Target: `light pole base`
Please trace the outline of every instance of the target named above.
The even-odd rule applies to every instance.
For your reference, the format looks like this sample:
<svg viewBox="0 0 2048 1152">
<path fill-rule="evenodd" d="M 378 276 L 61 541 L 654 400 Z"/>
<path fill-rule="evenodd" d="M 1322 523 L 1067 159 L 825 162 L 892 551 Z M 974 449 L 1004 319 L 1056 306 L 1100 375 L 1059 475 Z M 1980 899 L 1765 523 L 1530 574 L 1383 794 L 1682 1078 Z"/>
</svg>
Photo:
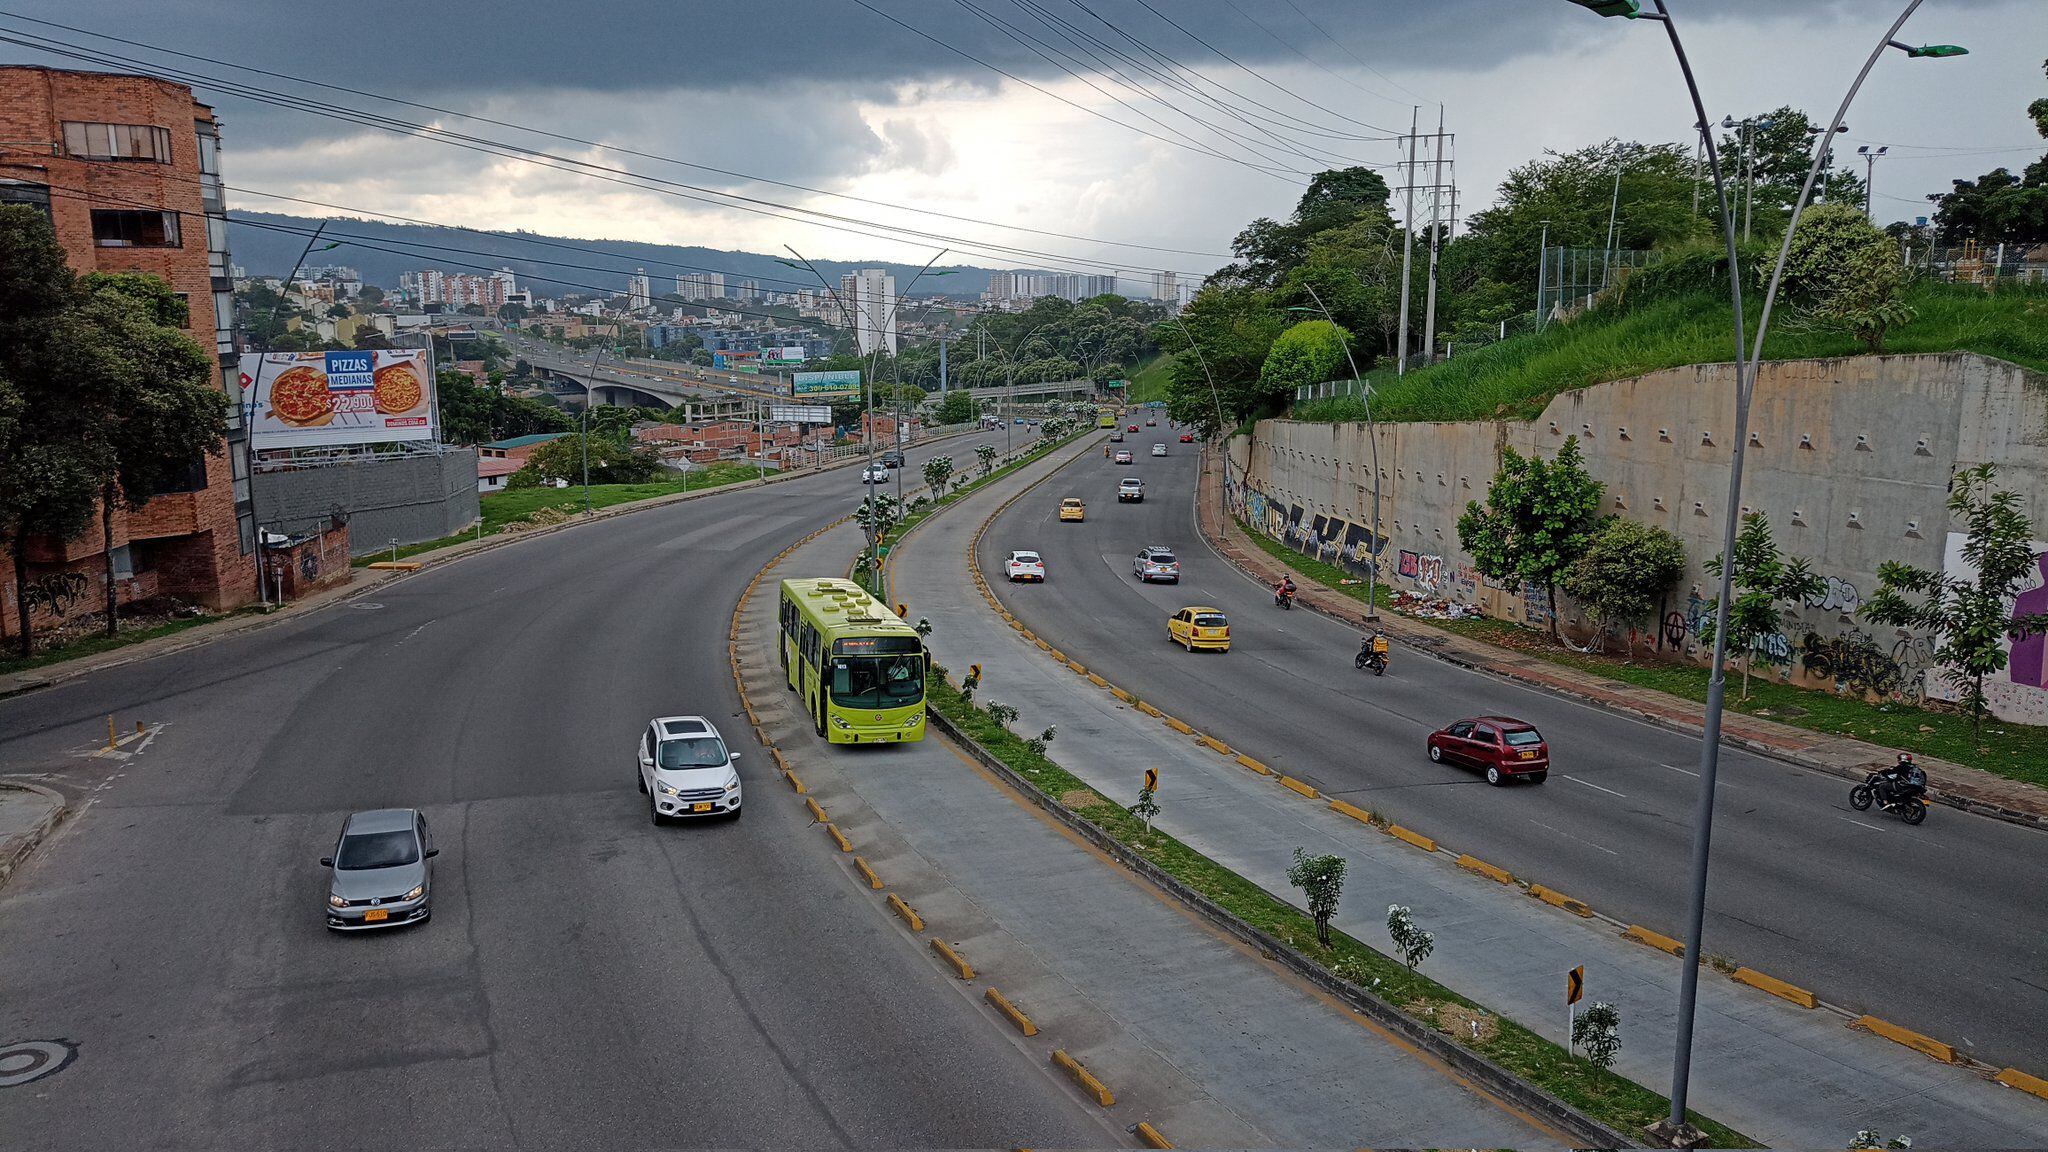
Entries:
<svg viewBox="0 0 2048 1152">
<path fill-rule="evenodd" d="M 1689 1123 L 1674 1126 L 1667 1117 L 1647 1127 L 1645 1131 L 1658 1146 L 1686 1150 L 1694 1149 L 1704 1144 L 1709 1138 L 1705 1132 Z"/>
</svg>

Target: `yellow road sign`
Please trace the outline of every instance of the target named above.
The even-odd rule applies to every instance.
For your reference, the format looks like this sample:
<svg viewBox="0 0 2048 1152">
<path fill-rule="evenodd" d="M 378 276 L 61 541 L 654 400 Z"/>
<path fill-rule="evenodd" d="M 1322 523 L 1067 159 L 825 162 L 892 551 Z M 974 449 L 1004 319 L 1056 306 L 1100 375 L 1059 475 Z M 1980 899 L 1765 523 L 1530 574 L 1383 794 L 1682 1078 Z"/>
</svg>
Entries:
<svg viewBox="0 0 2048 1152">
<path fill-rule="evenodd" d="M 1584 965 L 1579 965 L 1568 972 L 1568 1005 L 1575 1004 L 1582 999 L 1584 990 Z"/>
<path fill-rule="evenodd" d="M 1158 783 L 1158 774 L 1156 769 L 1149 768 L 1145 770 L 1145 789 L 1149 791 L 1156 791 Z"/>
</svg>

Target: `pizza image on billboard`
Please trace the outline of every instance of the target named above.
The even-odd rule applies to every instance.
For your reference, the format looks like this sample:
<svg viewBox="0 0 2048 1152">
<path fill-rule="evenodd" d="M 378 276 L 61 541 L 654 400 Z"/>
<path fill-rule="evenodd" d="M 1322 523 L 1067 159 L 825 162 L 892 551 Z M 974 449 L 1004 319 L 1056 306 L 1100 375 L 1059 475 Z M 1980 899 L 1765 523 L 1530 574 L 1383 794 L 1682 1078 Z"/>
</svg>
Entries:
<svg viewBox="0 0 2048 1152">
<path fill-rule="evenodd" d="M 407 415 L 424 405 L 424 390 L 418 375 L 411 363 L 396 363 L 378 367 L 374 373 L 375 411 L 386 416 Z"/>
<path fill-rule="evenodd" d="M 437 438 L 430 352 L 424 349 L 393 349 L 247 355 L 241 360 L 240 377 L 254 447 L 261 451 L 427 442 Z"/>
<path fill-rule="evenodd" d="M 280 372 L 270 386 L 270 412 L 282 423 L 295 428 L 307 428 L 323 426 L 333 421 L 334 411 L 326 374 L 321 369 L 300 364 Z"/>
</svg>

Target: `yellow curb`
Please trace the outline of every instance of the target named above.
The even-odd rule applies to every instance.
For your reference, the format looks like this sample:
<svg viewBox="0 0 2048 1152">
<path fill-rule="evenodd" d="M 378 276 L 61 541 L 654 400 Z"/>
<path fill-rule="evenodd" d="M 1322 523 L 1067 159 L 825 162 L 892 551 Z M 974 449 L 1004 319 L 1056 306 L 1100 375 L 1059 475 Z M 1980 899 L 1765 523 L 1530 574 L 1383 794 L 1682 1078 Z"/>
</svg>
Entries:
<svg viewBox="0 0 2048 1152">
<path fill-rule="evenodd" d="M 1590 907 L 1582 902 L 1540 885 L 1532 885 L 1529 890 L 1530 895 L 1546 903 L 1574 913 L 1582 917 L 1590 917 L 1594 914 Z"/>
<path fill-rule="evenodd" d="M 1094 673 L 1086 673 L 1085 678 L 1092 684 L 1098 687 L 1105 688 L 1109 686 L 1107 681 L 1100 676 Z"/>
<path fill-rule="evenodd" d="M 1077 661 L 1071 659 L 1066 662 L 1068 667 L 1077 674 L 1086 675 L 1089 670 Z"/>
<path fill-rule="evenodd" d="M 1425 851 L 1434 852 L 1438 849 L 1437 842 L 1430 838 L 1398 825 L 1390 825 L 1387 830 L 1391 835 Z"/>
<path fill-rule="evenodd" d="M 1134 702 L 1136 708 L 1142 712 L 1150 716 L 1157 718 L 1163 718 L 1163 714 L 1158 709 L 1143 701 L 1139 700 Z"/>
<path fill-rule="evenodd" d="M 969 963 L 945 942 L 935 937 L 930 939 L 929 944 L 954 970 L 959 979 L 972 981 L 975 977 L 974 970 Z"/>
<path fill-rule="evenodd" d="M 758 742 L 763 746 L 772 746 L 773 742 L 757 722 L 752 725 Z"/>
<path fill-rule="evenodd" d="M 793 771 L 785 769 L 783 774 L 792 788 L 797 794 L 802 795 L 807 793 L 807 789 Z"/>
<path fill-rule="evenodd" d="M 1207 735 L 1197 735 L 1197 742 L 1217 753 L 1228 756 L 1234 755 L 1233 751 L 1226 745 Z"/>
<path fill-rule="evenodd" d="M 1950 1045 L 1909 1029 L 1901 1027 L 1865 1014 L 1852 1025 L 1921 1052 L 1930 1057 L 1945 1063 L 1954 1064 L 1960 1062 L 1955 1049 Z"/>
<path fill-rule="evenodd" d="M 1175 718 L 1161 715 L 1167 726 L 1182 734 L 1193 735 L 1194 731 L 1191 726 Z"/>
<path fill-rule="evenodd" d="M 410 561 L 391 562 L 387 561 L 368 563 L 367 568 L 373 570 L 398 571 L 416 571 L 423 567 L 422 562 Z"/>
<path fill-rule="evenodd" d="M 1622 933 L 1623 937 L 1649 946 L 1681 958 L 1685 955 L 1684 943 L 1638 925 L 1631 925 Z"/>
<path fill-rule="evenodd" d="M 746 716 L 751 724 L 759 726 L 759 717 L 750 706 L 747 700 L 743 696 L 742 700 L 743 706 L 743 712 Z"/>
<path fill-rule="evenodd" d="M 995 989 L 986 988 L 984 994 L 985 999 L 1013 1024 L 1026 1037 L 1035 1036 L 1039 1030 L 1027 1015 L 1017 1008 Z"/>
<path fill-rule="evenodd" d="M 1133 1127 L 1132 1132 L 1146 1147 L 1156 1149 L 1171 1149 L 1175 1146 L 1161 1133 L 1147 1122 L 1140 1122 Z"/>
<path fill-rule="evenodd" d="M 1024 626 L 1018 621 L 1013 618 L 1007 621 L 1012 628 L 1020 633 L 1024 631 Z"/>
<path fill-rule="evenodd" d="M 1514 882 L 1512 875 L 1503 869 L 1480 860 L 1467 854 L 1458 856 L 1457 864 L 1464 869 L 1505 884 Z"/>
<path fill-rule="evenodd" d="M 891 893 L 887 898 L 890 908 L 909 925 L 913 931 L 923 932 L 924 923 L 915 910 L 895 894 Z"/>
<path fill-rule="evenodd" d="M 787 763 L 783 755 L 778 749 L 770 748 L 770 754 L 774 761 L 778 770 L 786 773 L 789 771 Z"/>
<path fill-rule="evenodd" d="M 1277 778 L 1281 785 L 1306 797 L 1312 799 L 1320 798 L 1319 792 L 1313 787 L 1286 775 L 1282 775 Z"/>
<path fill-rule="evenodd" d="M 1061 663 L 1067 663 L 1067 657 L 1056 648 L 1049 648 L 1048 652 L 1055 660 Z"/>
<path fill-rule="evenodd" d="M 814 798 L 806 796 L 805 803 L 815 821 L 822 823 L 830 822 L 828 816 Z"/>
<path fill-rule="evenodd" d="M 1136 699 L 1133 695 L 1120 688 L 1110 686 L 1109 690 L 1114 697 L 1126 703 L 1135 703 Z"/>
<path fill-rule="evenodd" d="M 825 823 L 823 826 L 828 834 L 834 841 L 842 853 L 850 853 L 852 849 L 851 844 L 843 834 L 832 823 Z"/>
<path fill-rule="evenodd" d="M 1034 642 L 1039 649 L 1049 652 L 1052 651 L 1051 645 L 1041 638 L 1034 638 Z"/>
<path fill-rule="evenodd" d="M 1115 1099 L 1110 1089 L 1062 1049 L 1055 1049 L 1051 1055 L 1052 1062 L 1058 1066 L 1102 1107 L 1114 1106 Z"/>
<path fill-rule="evenodd" d="M 1814 993 L 1745 967 L 1738 967 L 1731 977 L 1735 982 L 1749 986 L 1794 1003 L 1804 1008 L 1811 1009 L 1818 1007 L 1818 1000 Z"/>
<path fill-rule="evenodd" d="M 1372 814 L 1368 811 L 1341 800 L 1329 800 L 1329 807 L 1333 810 L 1368 825 L 1372 824 Z"/>
<path fill-rule="evenodd" d="M 1273 775 L 1274 771 L 1259 761 L 1240 753 L 1236 757 L 1237 762 L 1244 767 L 1262 775 Z"/>
<path fill-rule="evenodd" d="M 872 889 L 879 890 L 885 886 L 875 872 L 862 857 L 856 855 L 853 860 L 857 868 Z"/>
<path fill-rule="evenodd" d="M 2048 1100 L 2048 1081 L 2013 1068 L 2007 1068 L 2000 1071 L 1993 1079 L 1997 1082 Z"/>
</svg>

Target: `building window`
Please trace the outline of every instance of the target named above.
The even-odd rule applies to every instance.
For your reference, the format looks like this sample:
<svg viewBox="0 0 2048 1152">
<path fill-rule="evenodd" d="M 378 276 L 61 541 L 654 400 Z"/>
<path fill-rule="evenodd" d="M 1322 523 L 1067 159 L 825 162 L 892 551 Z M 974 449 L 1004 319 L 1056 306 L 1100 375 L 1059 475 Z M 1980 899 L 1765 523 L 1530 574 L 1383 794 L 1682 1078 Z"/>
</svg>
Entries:
<svg viewBox="0 0 2048 1152">
<path fill-rule="evenodd" d="M 168 129 L 147 125 L 68 122 L 62 124 L 66 153 L 74 158 L 97 160 L 145 160 L 169 164 L 172 160 L 170 133 Z"/>
<path fill-rule="evenodd" d="M 130 545 L 124 544 L 115 548 L 110 555 L 114 580 L 132 580 L 135 575 Z"/>
<path fill-rule="evenodd" d="M 168 211 L 109 210 L 93 209 L 91 215 L 95 245 L 102 247 L 148 247 L 171 248 L 181 247 L 179 213 Z"/>
<path fill-rule="evenodd" d="M 199 491 L 207 487 L 207 477 L 205 463 L 203 457 L 195 457 L 186 464 L 167 473 L 164 484 L 159 490 L 161 494 L 168 494 Z"/>
<path fill-rule="evenodd" d="M 255 530 L 253 512 L 244 512 L 239 514 L 237 519 L 239 547 L 242 554 L 247 555 L 255 546 Z"/>
<path fill-rule="evenodd" d="M 51 207 L 49 189 L 47 185 L 11 180 L 0 180 L 0 205 L 24 205 L 40 209 L 46 217 L 51 217 Z"/>
</svg>

